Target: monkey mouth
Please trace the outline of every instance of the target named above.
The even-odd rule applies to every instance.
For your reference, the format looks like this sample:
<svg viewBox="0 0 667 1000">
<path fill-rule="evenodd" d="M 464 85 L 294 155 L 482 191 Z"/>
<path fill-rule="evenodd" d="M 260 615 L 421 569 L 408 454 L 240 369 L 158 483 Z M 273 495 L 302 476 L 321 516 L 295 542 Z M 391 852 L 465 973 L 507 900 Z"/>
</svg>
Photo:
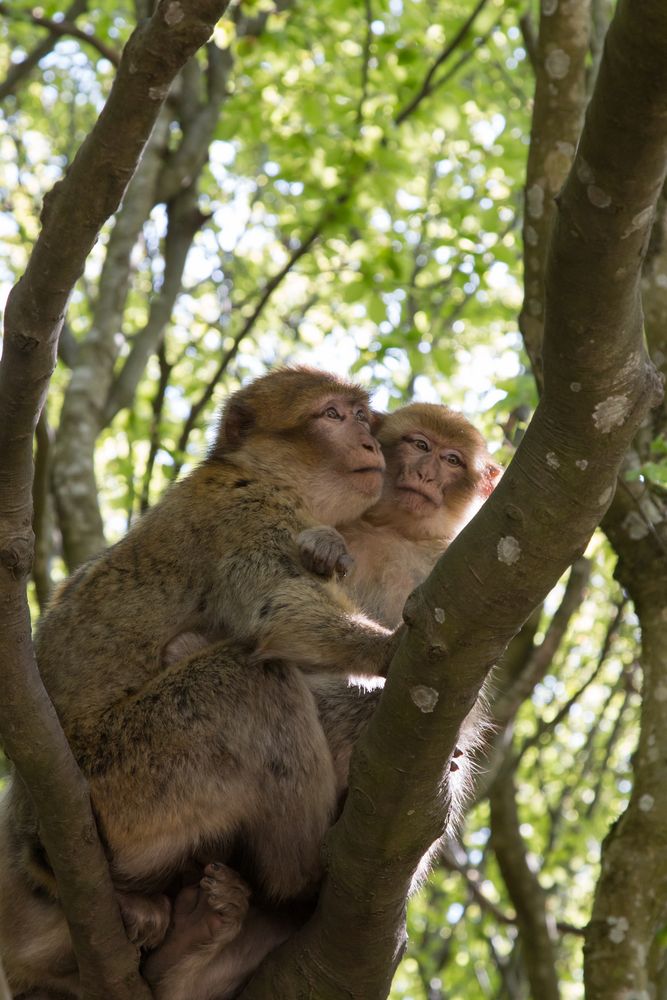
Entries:
<svg viewBox="0 0 667 1000">
<path fill-rule="evenodd" d="M 401 485 L 397 487 L 398 493 L 405 494 L 409 497 L 414 496 L 426 501 L 433 506 L 437 507 L 439 504 L 437 500 L 426 492 L 414 487 L 405 485 Z"/>
</svg>

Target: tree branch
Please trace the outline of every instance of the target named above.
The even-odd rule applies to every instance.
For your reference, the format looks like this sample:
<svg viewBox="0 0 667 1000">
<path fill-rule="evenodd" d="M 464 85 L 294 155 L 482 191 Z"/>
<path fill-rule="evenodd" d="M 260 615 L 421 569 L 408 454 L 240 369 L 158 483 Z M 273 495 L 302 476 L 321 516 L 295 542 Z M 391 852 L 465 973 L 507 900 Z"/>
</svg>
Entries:
<svg viewBox="0 0 667 1000">
<path fill-rule="evenodd" d="M 79 965 L 83 995 L 89 1000 L 135 1000 L 148 994 L 136 971 L 136 953 L 128 944 L 114 898 L 105 857 L 97 836 L 87 786 L 72 756 L 51 703 L 40 681 L 30 639 L 30 620 L 25 591 L 33 553 L 31 486 L 33 433 L 56 359 L 58 338 L 69 296 L 102 225 L 115 210 L 134 170 L 174 76 L 188 57 L 208 38 L 225 5 L 224 0 L 161 0 L 153 17 L 135 31 L 126 46 L 111 94 L 95 127 L 81 147 L 68 172 L 45 200 L 42 231 L 33 249 L 25 274 L 10 294 L 6 309 L 4 348 L 0 366 L 0 548 L 0 733 L 7 753 L 32 795 L 39 817 L 41 835 L 56 877 Z"/>
<path fill-rule="evenodd" d="M 653 207 L 663 183 L 667 158 L 667 9 L 662 0 L 645 0 L 640 11 L 627 0 L 620 1 L 574 166 L 561 197 L 548 268 L 545 337 L 545 386 L 542 400 L 504 478 L 473 521 L 454 540 L 428 580 L 412 595 L 404 612 L 408 629 L 391 667 L 380 703 L 355 751 L 344 812 L 327 839 L 328 872 L 316 914 L 306 927 L 265 963 L 242 996 L 248 1000 L 270 995 L 276 1000 L 294 996 L 288 962 L 295 964 L 306 983 L 317 982 L 319 997 L 372 1000 L 387 996 L 389 977 L 402 949 L 405 895 L 421 855 L 441 832 L 448 808 L 443 779 L 463 719 L 472 706 L 486 673 L 530 612 L 584 548 L 610 502 L 621 459 L 649 406 L 658 400 L 661 388 L 644 351 L 638 293 L 640 264 L 646 246 Z"/>
<path fill-rule="evenodd" d="M 25 13 L 11 10 L 6 3 L 0 3 L 0 14 L 22 20 L 28 20 L 37 26 L 44 27 L 48 29 L 52 37 L 70 36 L 86 42 L 105 58 L 117 67 L 120 62 L 120 53 L 116 50 L 107 45 L 93 34 L 82 29 L 66 17 L 60 20 L 56 20 L 42 16 L 32 11 Z"/>
<path fill-rule="evenodd" d="M 52 50 L 59 37 L 58 33 L 50 32 L 48 36 L 39 44 L 20 62 L 13 64 L 9 70 L 5 79 L 0 85 L 0 101 L 14 93 L 18 85 L 24 77 L 28 75 L 33 68 L 38 65 L 39 61 Z M 71 22 L 88 9 L 88 0 L 75 0 L 64 13 L 64 17 Z"/>
</svg>

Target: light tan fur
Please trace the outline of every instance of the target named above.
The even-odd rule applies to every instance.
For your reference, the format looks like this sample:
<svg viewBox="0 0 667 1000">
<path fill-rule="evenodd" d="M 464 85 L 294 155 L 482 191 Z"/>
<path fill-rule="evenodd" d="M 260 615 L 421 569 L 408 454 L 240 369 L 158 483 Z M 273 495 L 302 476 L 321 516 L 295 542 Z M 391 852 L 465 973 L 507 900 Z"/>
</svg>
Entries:
<svg viewBox="0 0 667 1000">
<path fill-rule="evenodd" d="M 226 857 L 241 841 L 255 885 L 265 900 L 291 899 L 313 890 L 320 876 L 320 843 L 336 806 L 336 783 L 330 754 L 305 675 L 299 667 L 377 674 L 385 669 L 395 644 L 393 633 L 364 616 L 335 581 L 322 581 L 301 566 L 296 539 L 303 529 L 357 518 L 379 495 L 384 461 L 370 430 L 368 399 L 359 387 L 311 369 L 286 369 L 257 380 L 229 399 L 209 459 L 175 487 L 119 543 L 81 568 L 61 589 L 40 624 L 35 644 L 40 670 L 79 763 L 87 777 L 116 886 L 123 892 L 159 893 L 192 857 Z M 16 778 L 0 809 L 0 951 L 13 990 L 58 990 L 77 997 L 76 973 L 48 861 L 40 854 L 37 824 L 26 790 Z M 178 661 L 165 666 L 163 652 L 175 634 L 193 629 L 214 644 L 203 650 L 183 646 Z M 161 898 L 153 915 L 132 910 L 128 923 L 143 919 L 152 935 L 165 905 Z"/>
<path fill-rule="evenodd" d="M 338 527 L 305 529 L 298 538 L 303 562 L 319 575 L 347 574 L 343 584 L 364 611 L 392 630 L 400 623 L 403 608 L 411 591 L 425 579 L 448 544 L 468 522 L 492 490 L 501 469 L 489 455 L 483 438 L 463 416 L 445 407 L 428 404 L 411 404 L 382 419 L 378 432 L 388 469 L 380 501 L 359 519 Z M 290 934 L 283 915 L 275 919 L 264 909 L 262 921 L 256 913 L 249 922 L 238 921 L 239 936 L 230 943 L 225 936 L 217 953 L 213 948 L 198 966 L 196 957 L 176 940 L 163 965 L 158 959 L 149 971 L 150 980 L 159 984 L 159 1000 L 226 1000 L 234 996 L 268 951 Z M 311 673 L 306 681 L 314 696 L 333 761 L 338 796 L 345 796 L 350 758 L 355 743 L 375 709 L 383 684 L 382 678 L 356 680 Z M 458 752 L 449 784 L 452 798 L 450 830 L 458 817 L 471 784 L 469 754 Z M 478 711 L 470 716 L 461 735 L 461 747 L 468 752 L 478 742 L 484 724 Z M 432 846 L 415 876 L 413 890 L 423 879 L 438 845 Z M 203 642 L 203 637 L 190 633 L 183 643 Z M 200 902 L 206 912 L 206 886 L 202 886 Z M 193 922 L 201 921 L 201 909 Z"/>
</svg>

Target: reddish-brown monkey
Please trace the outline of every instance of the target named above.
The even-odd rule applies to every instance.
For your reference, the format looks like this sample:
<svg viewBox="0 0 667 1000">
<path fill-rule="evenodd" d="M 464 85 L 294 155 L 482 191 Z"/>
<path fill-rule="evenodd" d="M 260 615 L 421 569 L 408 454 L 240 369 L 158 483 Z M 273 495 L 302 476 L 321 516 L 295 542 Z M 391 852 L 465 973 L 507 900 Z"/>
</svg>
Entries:
<svg viewBox="0 0 667 1000">
<path fill-rule="evenodd" d="M 492 492 L 501 469 L 490 456 L 483 438 L 462 415 L 440 405 L 411 404 L 381 419 L 377 434 L 385 456 L 387 471 L 380 501 L 357 520 L 336 529 L 314 528 L 300 534 L 301 558 L 314 572 L 327 576 L 338 570 L 348 573 L 344 584 L 364 611 L 391 629 L 398 625 L 409 593 L 428 575 L 439 556 Z M 148 958 L 147 971 L 159 1000 L 228 1000 L 268 952 L 287 937 L 303 919 L 301 913 L 270 912 L 264 907 L 250 904 L 250 893 L 238 874 L 222 864 L 208 866 L 200 889 L 192 885 L 180 895 L 174 925 L 164 946 Z M 333 758 L 339 796 L 345 793 L 352 748 L 377 704 L 382 682 L 371 689 L 339 678 L 314 674 L 306 679 L 316 698 L 320 718 Z M 451 781 L 453 815 L 457 817 L 470 785 L 468 760 L 461 756 Z M 479 715 L 466 726 L 460 743 L 466 749 L 478 739 L 481 720 Z M 414 884 L 423 877 L 429 865 L 426 857 Z M 187 641 L 201 645 L 202 639 L 192 634 Z"/>
<path fill-rule="evenodd" d="M 355 519 L 380 496 L 384 461 L 371 431 L 367 394 L 357 386 L 308 368 L 276 371 L 230 397 L 208 460 L 172 489 L 119 543 L 83 567 L 62 588 L 40 624 L 35 644 L 41 673 L 78 760 L 87 777 L 124 913 L 138 940 L 154 943 L 166 927 L 167 912 L 160 896 L 148 916 L 130 893 L 159 893 L 184 862 L 196 856 L 225 857 L 240 838 L 256 885 L 268 900 L 292 899 L 314 887 L 320 875 L 319 844 L 335 810 L 336 784 L 331 758 L 302 666 L 375 675 L 384 671 L 396 642 L 391 631 L 364 616 L 336 582 L 319 580 L 300 565 L 297 538 L 306 529 Z M 54 882 L 42 851 L 29 796 L 17 778 L 0 806 L 0 951 L 13 992 L 48 991 L 77 997 L 78 979 Z M 192 628 L 214 644 L 165 668 L 162 653 L 174 634 Z"/>
</svg>

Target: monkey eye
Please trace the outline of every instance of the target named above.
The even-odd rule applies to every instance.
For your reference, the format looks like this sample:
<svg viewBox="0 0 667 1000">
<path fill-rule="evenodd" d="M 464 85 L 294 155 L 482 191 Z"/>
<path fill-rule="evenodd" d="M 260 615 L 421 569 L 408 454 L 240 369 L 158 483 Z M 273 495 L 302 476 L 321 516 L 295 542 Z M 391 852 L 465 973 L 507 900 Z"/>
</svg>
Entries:
<svg viewBox="0 0 667 1000">
<path fill-rule="evenodd" d="M 446 462 L 452 466 L 458 467 L 463 465 L 462 458 L 461 460 L 460 456 L 453 452 L 448 452 L 443 455 Z"/>
<path fill-rule="evenodd" d="M 428 443 L 423 439 L 418 438 L 414 438 L 410 440 L 417 448 L 425 452 L 429 452 L 429 447 Z"/>
<path fill-rule="evenodd" d="M 338 410 L 333 406 L 329 406 L 324 410 L 323 415 L 331 419 L 340 419 L 340 414 Z"/>
<path fill-rule="evenodd" d="M 370 427 L 370 415 L 364 409 L 360 408 L 355 413 L 355 419 L 360 422 Z"/>
</svg>

